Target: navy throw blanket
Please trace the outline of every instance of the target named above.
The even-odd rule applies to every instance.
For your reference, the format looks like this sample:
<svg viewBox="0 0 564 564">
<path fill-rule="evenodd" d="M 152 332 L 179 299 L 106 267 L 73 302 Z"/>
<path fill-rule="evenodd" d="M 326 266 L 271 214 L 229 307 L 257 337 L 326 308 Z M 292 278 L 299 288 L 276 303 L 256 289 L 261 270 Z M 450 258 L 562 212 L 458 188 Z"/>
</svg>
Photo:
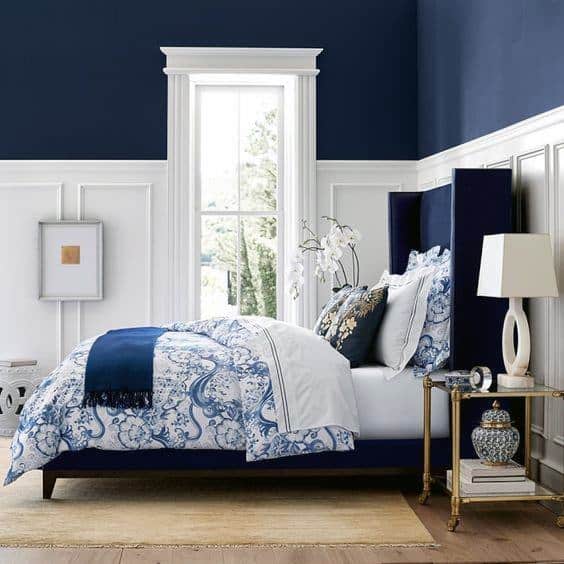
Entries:
<svg viewBox="0 0 564 564">
<path fill-rule="evenodd" d="M 133 328 L 112 330 L 97 338 L 90 350 L 86 367 L 83 406 L 104 406 L 118 408 L 141 408 L 152 407 L 153 381 L 153 359 L 156 340 L 168 330 L 155 327 Z"/>
</svg>

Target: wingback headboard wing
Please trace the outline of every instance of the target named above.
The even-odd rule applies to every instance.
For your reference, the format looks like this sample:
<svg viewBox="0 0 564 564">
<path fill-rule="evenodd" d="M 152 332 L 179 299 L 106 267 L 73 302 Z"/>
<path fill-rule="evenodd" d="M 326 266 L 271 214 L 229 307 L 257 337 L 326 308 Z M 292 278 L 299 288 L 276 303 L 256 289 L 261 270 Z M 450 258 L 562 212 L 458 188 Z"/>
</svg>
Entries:
<svg viewBox="0 0 564 564">
<path fill-rule="evenodd" d="M 406 267 L 410 249 L 426 250 L 437 245 L 451 250 L 451 352 L 449 368 L 469 368 L 477 364 L 485 364 L 497 372 L 503 369 L 500 343 L 503 321 L 507 308 L 506 300 L 476 296 L 483 235 L 512 231 L 512 210 L 511 169 L 454 169 L 451 184 L 427 191 L 389 193 L 389 216 L 390 272 L 402 273 Z"/>
</svg>

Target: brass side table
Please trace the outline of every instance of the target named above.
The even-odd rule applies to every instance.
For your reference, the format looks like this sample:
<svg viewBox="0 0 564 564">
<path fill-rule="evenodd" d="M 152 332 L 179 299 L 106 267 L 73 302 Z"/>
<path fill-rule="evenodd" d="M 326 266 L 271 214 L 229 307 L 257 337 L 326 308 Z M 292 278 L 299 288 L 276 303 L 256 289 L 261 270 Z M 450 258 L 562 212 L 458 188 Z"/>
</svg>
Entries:
<svg viewBox="0 0 564 564">
<path fill-rule="evenodd" d="M 430 496 L 432 483 L 440 484 L 450 497 L 451 505 L 451 514 L 447 524 L 447 530 L 454 532 L 460 523 L 461 504 L 507 501 L 552 501 L 564 503 L 564 492 L 557 493 L 537 483 L 535 492 L 528 494 L 478 494 L 462 495 L 460 487 L 460 443 L 461 421 L 461 401 L 476 398 L 480 399 L 519 397 L 525 398 L 525 414 L 524 449 L 526 476 L 531 479 L 531 453 L 532 397 L 564 398 L 564 391 L 537 384 L 534 388 L 510 388 L 494 387 L 488 392 L 459 390 L 457 386 L 448 389 L 443 382 L 434 382 L 430 376 L 426 376 L 423 381 L 424 395 L 424 457 L 423 490 L 419 497 L 419 504 L 425 504 Z M 449 394 L 451 402 L 452 476 L 452 491 L 447 488 L 446 479 L 432 476 L 431 471 L 431 394 L 433 388 Z M 564 527 L 564 515 L 560 514 L 555 521 L 557 526 Z"/>
</svg>

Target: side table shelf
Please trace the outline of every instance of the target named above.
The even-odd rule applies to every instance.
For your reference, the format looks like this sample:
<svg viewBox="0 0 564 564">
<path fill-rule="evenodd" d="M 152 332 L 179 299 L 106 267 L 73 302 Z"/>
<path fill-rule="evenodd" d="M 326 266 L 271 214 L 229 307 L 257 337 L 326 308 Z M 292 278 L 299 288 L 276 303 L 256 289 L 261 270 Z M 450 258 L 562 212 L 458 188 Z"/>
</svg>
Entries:
<svg viewBox="0 0 564 564">
<path fill-rule="evenodd" d="M 462 401 L 477 398 L 483 399 L 501 397 L 521 397 L 525 399 L 525 427 L 524 434 L 525 472 L 527 477 L 531 479 L 531 452 L 532 398 L 537 397 L 564 399 L 564 391 L 553 389 L 539 384 L 532 388 L 521 389 L 496 387 L 493 391 L 484 392 L 478 391 L 460 391 L 456 385 L 451 389 L 441 382 L 434 382 L 430 376 L 426 376 L 423 381 L 424 395 L 424 467 L 422 479 L 423 487 L 418 503 L 424 504 L 428 501 L 433 483 L 440 485 L 451 498 L 451 514 L 447 524 L 447 530 L 454 532 L 460 523 L 461 515 L 461 506 L 465 504 L 516 501 L 550 501 L 564 503 L 564 492 L 555 492 L 537 483 L 535 492 L 524 494 L 509 493 L 491 494 L 462 494 L 460 487 L 460 454 L 461 406 Z M 431 395 L 433 388 L 449 394 L 451 403 L 452 475 L 452 489 L 447 488 L 445 479 L 432 476 L 431 467 Z M 564 527 L 564 515 L 559 515 L 556 519 L 556 526 Z"/>
</svg>

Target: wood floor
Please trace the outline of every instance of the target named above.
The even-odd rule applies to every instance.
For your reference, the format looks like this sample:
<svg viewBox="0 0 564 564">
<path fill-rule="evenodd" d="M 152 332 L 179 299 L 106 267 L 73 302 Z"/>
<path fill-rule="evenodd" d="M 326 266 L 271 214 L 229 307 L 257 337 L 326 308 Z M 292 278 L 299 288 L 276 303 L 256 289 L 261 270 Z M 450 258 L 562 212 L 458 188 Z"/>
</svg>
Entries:
<svg viewBox="0 0 564 564">
<path fill-rule="evenodd" d="M 187 548 L 101 549 L 75 549 L 0 548 L 0 564 L 7 564 L 56 564 L 128 564 L 133 563 L 156 564 L 256 564 L 260 563 L 277 564 L 366 564 L 406 562 L 564 562 L 564 529 L 558 529 L 554 524 L 554 515 L 544 508 L 532 503 L 464 507 L 462 525 L 456 533 L 447 533 L 445 525 L 449 510 L 447 499 L 439 493 L 435 494 L 429 506 L 419 507 L 413 483 L 405 485 L 404 495 L 441 548 L 368 548 L 364 547 L 320 548 L 216 548 L 194 549 Z M 150 528 L 150 515 L 146 524 Z"/>
</svg>

